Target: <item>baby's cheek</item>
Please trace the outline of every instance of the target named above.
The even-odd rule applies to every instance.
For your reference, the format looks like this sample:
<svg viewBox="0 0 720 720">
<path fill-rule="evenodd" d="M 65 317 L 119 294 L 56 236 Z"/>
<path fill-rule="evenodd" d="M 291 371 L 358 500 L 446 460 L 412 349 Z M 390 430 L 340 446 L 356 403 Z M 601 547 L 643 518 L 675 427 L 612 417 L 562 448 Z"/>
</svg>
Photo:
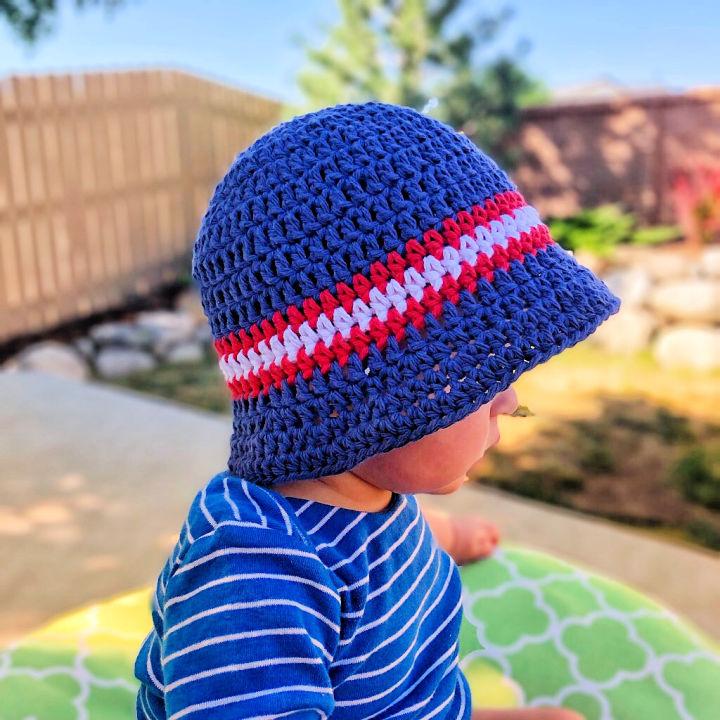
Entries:
<svg viewBox="0 0 720 720">
<path fill-rule="evenodd" d="M 399 448 L 369 459 L 358 467 L 359 474 L 379 486 L 399 492 L 450 492 L 461 485 L 473 464 L 482 457 L 487 447 L 492 420 L 489 415 L 489 406 L 486 405 L 452 425 Z"/>
<path fill-rule="evenodd" d="M 475 428 L 473 432 L 464 432 L 453 437 L 452 442 L 444 442 L 429 450 L 423 460 L 423 465 L 433 472 L 437 480 L 445 484 L 461 484 L 473 464 L 483 456 L 488 438 L 488 426 L 486 424 Z"/>
<path fill-rule="evenodd" d="M 468 422 L 462 427 L 458 426 L 459 431 L 454 438 L 454 449 L 456 454 L 464 460 L 467 464 L 465 469 L 482 457 L 490 442 L 494 440 L 494 435 L 497 431 L 497 425 L 494 417 L 490 417 L 483 406 L 480 410 L 468 417 Z"/>
<path fill-rule="evenodd" d="M 427 469 L 432 476 L 444 485 L 452 483 L 464 477 L 474 463 L 482 457 L 492 439 L 493 421 L 489 414 L 488 406 L 483 406 L 476 411 L 450 426 L 420 440 L 417 449 L 420 455 L 417 459 L 419 465 Z"/>
</svg>

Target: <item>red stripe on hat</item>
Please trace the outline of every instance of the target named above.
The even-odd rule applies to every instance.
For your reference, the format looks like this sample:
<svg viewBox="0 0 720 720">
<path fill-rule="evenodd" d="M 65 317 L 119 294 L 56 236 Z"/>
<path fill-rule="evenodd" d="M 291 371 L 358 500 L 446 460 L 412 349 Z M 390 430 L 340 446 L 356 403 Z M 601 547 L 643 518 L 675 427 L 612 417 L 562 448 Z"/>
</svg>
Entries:
<svg viewBox="0 0 720 720">
<path fill-rule="evenodd" d="M 390 252 L 384 263 L 378 261 L 370 264 L 370 278 L 358 273 L 353 278 L 352 288 L 344 283 L 338 283 L 333 290 L 324 290 L 320 295 L 321 308 L 311 297 L 303 301 L 301 309 L 294 305 L 289 306 L 284 313 L 276 310 L 271 321 L 263 319 L 263 331 L 256 322 L 246 330 L 242 329 L 214 341 L 214 347 L 219 357 L 236 353 L 239 343 L 246 354 L 251 349 L 257 351 L 259 343 L 268 337 L 265 327 L 274 328 L 280 339 L 286 326 L 290 326 L 294 332 L 306 321 L 315 330 L 319 314 L 324 311 L 326 304 L 342 305 L 347 312 L 351 312 L 353 301 L 357 296 L 367 303 L 370 290 L 375 286 L 384 291 L 388 280 L 394 278 L 401 282 L 404 271 L 409 265 L 422 272 L 423 257 L 431 254 L 440 260 L 444 246 L 449 245 L 458 250 L 461 234 L 473 234 L 477 226 L 489 227 L 490 222 L 527 204 L 518 191 L 506 191 L 486 200 L 483 205 L 475 205 L 468 211 L 461 211 L 453 218 L 442 220 L 443 231 L 427 230 L 419 240 L 413 238 L 406 243 L 402 254 L 396 251 Z"/>
<path fill-rule="evenodd" d="M 357 325 L 352 326 L 348 340 L 337 331 L 329 346 L 319 339 L 313 354 L 309 356 L 304 347 L 299 350 L 295 363 L 285 356 L 280 365 L 274 364 L 268 369 L 261 368 L 258 372 L 250 372 L 247 378 L 236 378 L 228 382 L 234 400 L 255 397 L 261 393 L 267 394 L 272 386 L 279 388 L 284 380 L 293 385 L 298 373 L 308 380 L 316 366 L 325 374 L 334 361 L 341 366 L 346 364 L 354 351 L 362 361 L 367 356 L 371 343 L 383 350 L 391 335 L 399 342 L 404 338 L 407 324 L 411 324 L 418 330 L 422 330 L 425 325 L 427 315 L 440 316 L 444 302 L 459 303 L 461 289 L 472 293 L 476 290 L 478 278 L 493 282 L 496 270 L 508 270 L 513 259 L 523 263 L 525 258 L 554 243 L 545 224 L 538 224 L 528 232 L 521 232 L 520 237 L 509 239 L 507 248 L 494 244 L 492 256 L 481 254 L 474 266 L 461 260 L 461 272 L 456 281 L 449 273 L 443 277 L 442 286 L 438 291 L 428 285 L 423 290 L 422 299 L 418 301 L 408 295 L 406 312 L 401 313 L 394 307 L 390 309 L 386 321 L 381 321 L 376 315 L 371 319 L 368 329 L 364 331 Z"/>
</svg>

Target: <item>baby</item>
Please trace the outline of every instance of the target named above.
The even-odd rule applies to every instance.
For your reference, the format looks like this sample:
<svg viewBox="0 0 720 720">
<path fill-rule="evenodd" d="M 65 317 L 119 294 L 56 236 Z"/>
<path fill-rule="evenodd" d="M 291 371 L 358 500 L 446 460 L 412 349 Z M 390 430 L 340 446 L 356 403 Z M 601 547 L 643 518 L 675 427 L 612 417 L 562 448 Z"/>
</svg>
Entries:
<svg viewBox="0 0 720 720">
<path fill-rule="evenodd" d="M 240 154 L 214 192 L 195 243 L 192 267 L 232 399 L 233 425 L 228 464 L 196 494 L 175 547 L 159 576 L 152 608 L 153 627 L 136 658 L 137 718 L 178 720 L 430 718 L 568 720 L 579 716 L 562 709 L 481 710 L 483 697 L 473 697 L 458 664 L 458 638 L 462 612 L 458 564 L 488 554 L 498 539 L 491 525 L 421 511 L 414 493 L 445 494 L 460 488 L 471 465 L 498 440 L 497 418 L 518 406 L 512 383 L 520 374 L 590 335 L 618 306 L 618 300 L 592 274 L 552 241 L 546 227 L 504 172 L 465 137 L 448 126 L 408 108 L 371 102 L 335 106 L 281 123 Z"/>
</svg>

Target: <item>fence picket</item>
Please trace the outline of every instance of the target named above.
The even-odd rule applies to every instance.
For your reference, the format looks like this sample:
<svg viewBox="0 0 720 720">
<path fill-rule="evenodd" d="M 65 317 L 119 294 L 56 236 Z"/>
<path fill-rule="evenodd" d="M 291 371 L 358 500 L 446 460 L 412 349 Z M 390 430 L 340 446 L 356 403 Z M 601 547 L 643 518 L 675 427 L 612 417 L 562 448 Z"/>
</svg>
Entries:
<svg viewBox="0 0 720 720">
<path fill-rule="evenodd" d="M 219 177 L 242 147 L 235 146 L 239 139 L 249 142 L 280 120 L 280 105 L 273 101 L 174 70 L 145 70 L 141 71 L 12 77 L 0 79 L 0 343 L 122 304 L 124 300 L 188 272 L 188 258 L 203 209 Z"/>
</svg>

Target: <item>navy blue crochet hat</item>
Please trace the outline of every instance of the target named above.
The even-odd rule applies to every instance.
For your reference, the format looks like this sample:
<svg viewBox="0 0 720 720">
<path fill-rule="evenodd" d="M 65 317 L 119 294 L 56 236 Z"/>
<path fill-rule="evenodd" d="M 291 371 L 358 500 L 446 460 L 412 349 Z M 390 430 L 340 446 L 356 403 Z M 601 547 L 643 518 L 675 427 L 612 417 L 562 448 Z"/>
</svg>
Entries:
<svg viewBox="0 0 720 720">
<path fill-rule="evenodd" d="M 510 385 L 522 373 L 588 336 L 620 305 L 604 284 L 553 241 L 535 209 L 528 205 L 504 171 L 468 139 L 445 124 L 406 107 L 372 102 L 334 106 L 281 123 L 240 153 L 215 190 L 195 242 L 192 268 L 234 406 L 229 471 L 262 485 L 333 474 L 350 469 L 367 457 L 399 447 L 461 419 Z"/>
</svg>

